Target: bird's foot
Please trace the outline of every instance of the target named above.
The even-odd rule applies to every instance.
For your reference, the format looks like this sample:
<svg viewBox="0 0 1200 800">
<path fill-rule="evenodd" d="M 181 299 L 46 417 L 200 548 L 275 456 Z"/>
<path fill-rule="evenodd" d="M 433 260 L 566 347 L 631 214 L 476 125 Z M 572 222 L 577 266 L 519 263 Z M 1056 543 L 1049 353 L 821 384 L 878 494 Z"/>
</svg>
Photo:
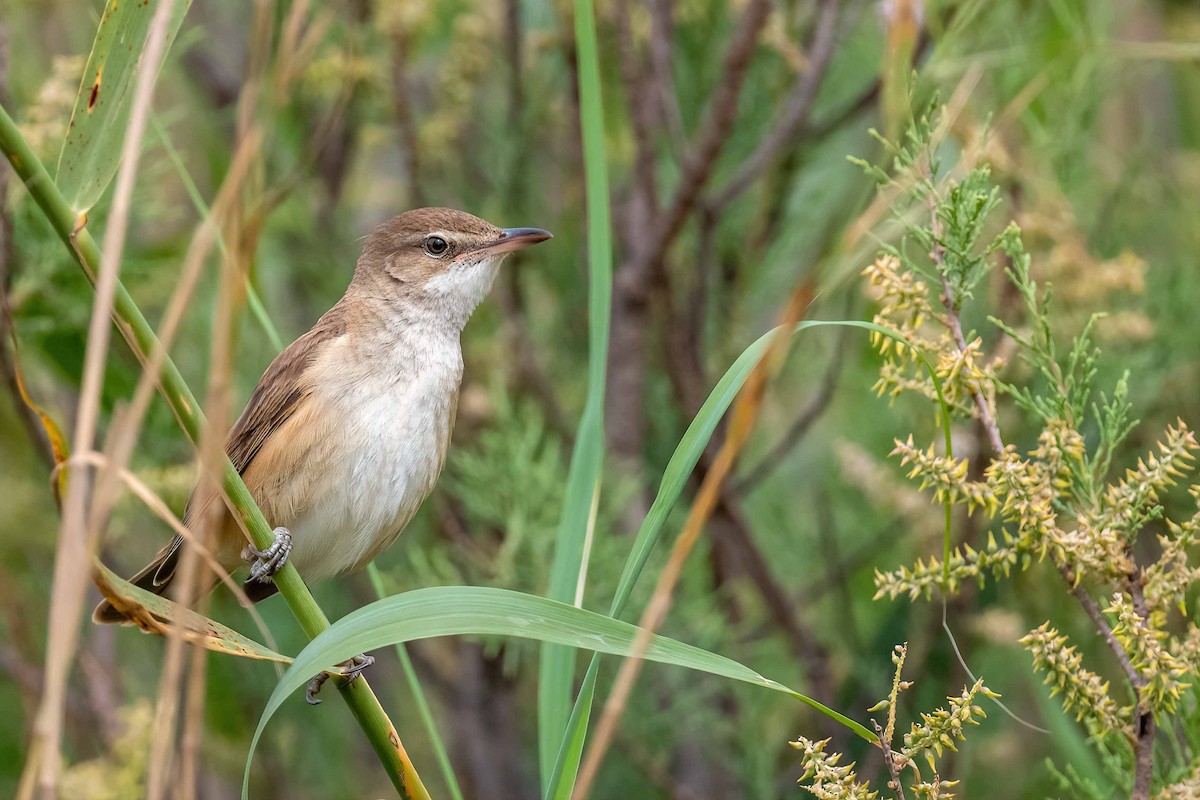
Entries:
<svg viewBox="0 0 1200 800">
<path fill-rule="evenodd" d="M 366 654 L 360 654 L 338 665 L 339 669 L 337 672 L 322 672 L 316 675 L 307 685 L 305 696 L 308 703 L 313 706 L 322 703 L 316 696 L 329 677 L 334 676 L 346 678 L 346 684 L 353 683 L 363 672 L 375 662 L 374 656 Z"/>
<path fill-rule="evenodd" d="M 274 539 L 271 545 L 264 550 L 259 550 L 249 544 L 244 552 L 244 557 L 250 561 L 250 579 L 263 583 L 268 583 L 272 581 L 273 576 L 281 570 L 287 562 L 293 547 L 291 534 L 286 528 L 278 527 L 273 530 Z"/>
</svg>

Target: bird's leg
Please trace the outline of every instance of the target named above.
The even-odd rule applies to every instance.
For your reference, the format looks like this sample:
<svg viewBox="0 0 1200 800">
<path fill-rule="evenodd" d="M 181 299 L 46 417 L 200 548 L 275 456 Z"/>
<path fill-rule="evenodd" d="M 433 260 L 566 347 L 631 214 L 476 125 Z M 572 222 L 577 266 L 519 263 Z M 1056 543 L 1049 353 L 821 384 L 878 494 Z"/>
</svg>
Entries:
<svg viewBox="0 0 1200 800">
<path fill-rule="evenodd" d="M 250 579 L 263 583 L 270 583 L 274 575 L 285 565 L 292 550 L 292 535 L 286 528 L 278 527 L 273 530 L 274 539 L 271 545 L 264 550 L 258 550 L 251 543 L 243 552 L 243 557 L 250 561 Z"/>
<path fill-rule="evenodd" d="M 309 704 L 316 705 L 322 703 L 316 697 L 324 683 L 333 675 L 346 678 L 346 684 L 352 683 L 370 666 L 375 662 L 374 657 L 368 654 L 360 654 L 338 665 L 339 672 L 322 672 L 318 674 L 308 683 L 305 694 L 306 700 Z"/>
</svg>

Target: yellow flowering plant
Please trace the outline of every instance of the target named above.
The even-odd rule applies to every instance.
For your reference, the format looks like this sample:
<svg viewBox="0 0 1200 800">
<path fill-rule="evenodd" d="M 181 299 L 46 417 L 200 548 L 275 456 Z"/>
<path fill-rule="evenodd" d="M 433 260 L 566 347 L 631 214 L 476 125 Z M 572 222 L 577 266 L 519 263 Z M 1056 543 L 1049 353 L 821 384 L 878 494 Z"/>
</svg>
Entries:
<svg viewBox="0 0 1200 800">
<path fill-rule="evenodd" d="M 1050 325 L 1050 293 L 1031 277 L 1033 259 L 1015 222 L 998 229 L 992 218 L 1001 201 L 987 165 L 970 163 L 969 152 L 951 166 L 940 163 L 946 124 L 932 109 L 899 144 L 879 138 L 894 160 L 890 171 L 858 161 L 893 195 L 905 234 L 862 272 L 877 307 L 873 322 L 899 332 L 904 344 L 877 335 L 874 343 L 883 360 L 875 388 L 882 397 L 915 394 L 932 402 L 935 413 L 966 421 L 979 432 L 976 452 L 965 458 L 947 451 L 942 439 L 926 445 L 912 434 L 896 438 L 892 454 L 909 480 L 947 508 L 947 544 L 942 554 L 875 573 L 876 598 L 953 596 L 968 582 L 1005 579 L 1046 562 L 1054 568 L 1076 612 L 1084 613 L 1111 653 L 1110 664 L 1095 664 L 1058 628 L 1045 621 L 1021 639 L 1037 672 L 1115 769 L 1121 791 L 1133 798 L 1196 796 L 1196 753 L 1174 736 L 1171 749 L 1154 743 L 1197 714 L 1195 698 L 1188 690 L 1200 666 L 1200 633 L 1185 606 L 1200 573 L 1188 560 L 1200 533 L 1200 510 L 1183 520 L 1167 519 L 1167 492 L 1193 472 L 1200 443 L 1183 419 L 1167 427 L 1153 450 L 1116 476 L 1120 447 L 1134 429 L 1127 374 L 1107 393 L 1095 388 L 1100 353 L 1093 336 L 1099 315 L 1092 315 L 1065 350 L 1059 347 Z M 940 746 L 957 742 L 984 686 L 976 681 L 944 711 L 922 716 L 928 726 L 941 719 L 957 732 L 947 740 L 943 731 L 908 735 L 897 751 L 885 758 L 893 777 L 888 786 L 898 798 L 905 796 L 899 775 L 912 761 L 912 750 L 924 749 L 935 778 L 906 783 L 916 797 L 951 797 L 934 764 Z M 800 741 L 810 792 L 822 798 L 876 797 L 820 743 Z M 962 322 L 982 317 L 973 295 L 985 277 L 1002 269 L 1011 318 L 988 317 L 992 330 L 980 334 Z M 1005 438 L 1004 419 L 1041 429 L 1034 446 L 1023 448 Z M 953 518 L 981 519 L 975 541 L 950 534 Z M 1157 547 L 1134 547 L 1147 531 L 1157 534 Z M 884 706 L 892 728 L 897 688 Z M 922 367 L 934 363 L 940 388 Z M 1200 508 L 1199 483 L 1188 490 Z M 1100 676 L 1119 673 L 1120 687 Z"/>
</svg>

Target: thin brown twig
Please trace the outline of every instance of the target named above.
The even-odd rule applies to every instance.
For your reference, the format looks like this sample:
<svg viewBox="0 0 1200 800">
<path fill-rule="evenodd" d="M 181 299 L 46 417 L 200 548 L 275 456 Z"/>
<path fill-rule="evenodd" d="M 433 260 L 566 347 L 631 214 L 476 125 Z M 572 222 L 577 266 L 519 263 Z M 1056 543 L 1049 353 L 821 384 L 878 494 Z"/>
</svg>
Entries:
<svg viewBox="0 0 1200 800">
<path fill-rule="evenodd" d="M 672 0 L 653 0 L 649 3 L 651 22 L 651 33 L 649 45 L 651 72 L 652 99 L 657 100 L 660 121 L 667 131 L 676 156 L 684 151 L 686 144 L 686 137 L 677 93 L 674 89 L 672 76 L 674 27 Z"/>
<path fill-rule="evenodd" d="M 665 283 L 663 259 L 696 206 L 716 164 L 716 160 L 733 130 L 740 93 L 757 40 L 771 8 L 770 0 L 750 0 L 742 12 L 724 58 L 721 75 L 709 101 L 706 116 L 683 163 L 681 178 L 662 212 L 654 214 L 653 224 L 642 226 L 639 221 L 629 240 L 629 253 L 614 274 L 612 333 L 609 351 L 609 378 L 606 389 L 606 433 L 613 455 L 628 462 L 634 471 L 644 442 L 644 419 L 640 411 L 645 383 L 647 323 L 652 289 Z"/>
<path fill-rule="evenodd" d="M 827 650 L 803 619 L 796 613 L 792 600 L 775 579 L 768 561 L 756 543 L 736 488 L 725 484 L 713 516 L 714 546 L 713 557 L 722 573 L 740 571 L 748 577 L 748 582 L 759 594 L 775 625 L 782 631 L 794 654 L 804 666 L 805 672 L 812 684 L 814 696 L 823 703 L 831 702 L 833 691 Z M 706 382 L 698 352 L 699 332 L 689 337 L 688 332 L 697 319 L 684 311 L 685 320 L 672 323 L 665 339 L 667 370 L 680 402 L 688 416 L 695 416 L 703 402 Z M 719 449 L 714 438 L 701 456 L 696 475 L 701 482 L 711 469 Z M 681 313 L 672 305 L 676 317 Z"/>
<path fill-rule="evenodd" d="M 663 337 L 664 360 L 667 374 L 673 390 L 684 413 L 690 417 L 698 412 L 707 394 L 709 385 L 701 351 L 704 340 L 704 322 L 710 295 L 709 287 L 715 267 L 713 263 L 717 255 L 715 240 L 715 220 L 702 209 L 696 257 L 696 269 L 692 270 L 690 286 L 681 291 L 671 292 L 668 301 L 668 318 Z"/>
<path fill-rule="evenodd" d="M 92 505 L 93 530 L 98 530 L 114 502 L 119 481 L 128 479 L 119 473 L 131 457 L 163 363 L 182 322 L 206 259 L 215 241 L 217 221 L 227 207 L 239 194 L 250 165 L 261 144 L 261 137 L 255 127 L 239 141 L 230 167 L 214 205 L 214 213 L 202 223 L 188 248 L 180 278 L 165 314 L 158 346 L 151 353 L 140 376 L 130 410 L 114 423 Z M 181 680 L 183 667 L 183 626 L 174 626 L 169 642 L 156 718 L 155 752 L 150 761 L 147 796 L 152 798 L 165 796 L 170 769 L 172 733 L 178 695 L 175 689 Z M 180 598 L 189 598 L 200 579 L 196 574 L 202 554 L 193 547 L 188 547 L 181 565 Z M 215 573 L 233 589 L 247 607 L 251 605 L 239 586 L 231 580 L 223 568 L 217 563 Z M 271 638 L 260 616 L 252 610 L 257 626 Z M 201 547 L 211 571 L 215 562 L 206 547 Z M 189 531 L 184 538 L 191 543 L 194 539 Z"/>
<path fill-rule="evenodd" d="M 635 253 L 630 272 L 636 272 L 650 268 L 657 263 L 682 229 L 684 223 L 697 202 L 716 165 L 717 158 L 732 131 L 737 112 L 738 100 L 758 35 L 767 19 L 771 6 L 769 0 L 748 0 L 725 56 L 721 79 L 711 97 L 708 114 L 684 163 L 683 173 L 669 204 L 657 219 L 651 236 L 639 253 Z"/>
<path fill-rule="evenodd" d="M 609 379 L 605 388 L 610 412 L 606 414 L 606 431 L 613 455 L 626 462 L 627 469 L 635 475 L 638 471 L 638 458 L 645 436 L 645 422 L 640 411 L 645 379 L 646 342 L 649 301 L 652 286 L 663 281 L 664 271 L 651 261 L 636 261 L 637 255 L 654 235 L 654 223 L 659 213 L 655 161 L 655 136 L 653 106 L 631 29 L 629 0 L 620 0 L 613 7 L 613 19 L 618 43 L 620 74 L 634 141 L 634 159 L 632 185 L 619 210 L 620 225 L 618 230 L 623 246 L 630 255 L 615 272 L 612 331 L 609 353 Z M 630 520 L 639 516 L 645 499 L 635 495 L 627 515 Z"/>
<path fill-rule="evenodd" d="M 1153 751 L 1156 732 L 1156 722 L 1153 709 L 1144 700 L 1143 694 L 1148 682 L 1145 676 L 1138 673 L 1139 680 L 1133 684 L 1138 697 L 1135 742 L 1134 746 L 1135 766 L 1131 800 L 1149 800 L 1152 786 L 1153 774 Z M 1133 606 L 1143 628 L 1150 630 L 1148 621 L 1150 614 L 1143 587 L 1144 575 L 1141 569 L 1137 566 L 1131 549 L 1127 549 L 1127 555 L 1134 567 L 1128 578 L 1128 589 L 1133 600 Z"/>
<path fill-rule="evenodd" d="M 635 244 L 650 232 L 646 229 L 651 218 L 657 210 L 657 187 L 655 163 L 655 104 L 647 71 L 640 62 L 631 28 L 629 0 L 617 0 L 614 5 L 613 16 L 618 43 L 620 71 L 634 140 L 634 163 L 632 173 L 633 190 L 631 200 L 626 209 L 627 238 Z"/>
<path fill-rule="evenodd" d="M 714 512 L 712 523 L 714 546 L 712 553 L 718 581 L 724 575 L 740 572 L 748 578 L 747 583 L 759 593 L 773 623 L 782 631 L 793 653 L 802 665 L 813 689 L 812 694 L 823 703 L 830 703 L 834 694 L 827 649 L 796 610 L 792 600 L 776 580 L 768 560 L 757 545 L 748 519 L 742 509 L 739 491 L 727 484 L 722 489 L 720 502 Z M 704 308 L 707 300 L 705 255 L 712 255 L 711 227 L 706 227 L 700 236 L 701 264 L 689 301 L 682 310 L 675 302 L 670 305 L 673 319 L 664 338 L 668 374 L 686 414 L 695 416 L 703 402 L 707 383 L 699 350 Z M 711 467 L 718 448 L 713 440 L 702 456 L 697 478 L 701 480 Z M 836 732 L 836 726 L 826 726 L 831 735 Z"/>
<path fill-rule="evenodd" d="M 224 447 L 231 410 L 233 358 L 233 329 L 238 307 L 244 299 L 245 280 L 259 228 L 252 224 L 248 227 L 247 193 L 238 192 L 227 196 L 235 199 L 221 205 L 209 219 L 222 227 L 223 239 L 228 243 L 221 261 L 212 336 L 213 342 L 205 410 L 208 424 L 202 433 L 199 452 L 200 474 L 197 491 L 200 496 L 217 496 L 220 491 L 219 467 L 225 456 Z M 170 628 L 154 725 L 156 731 L 147 780 L 147 800 L 157 800 L 166 796 L 168 776 L 177 771 L 170 767 L 186 668 L 185 629 L 181 624 Z M 254 71 L 238 104 L 237 150 L 258 138 L 257 100 L 265 72 Z M 182 552 L 179 578 L 172 587 L 175 601 L 188 609 L 198 598 L 202 584 L 200 557 L 189 547 Z M 206 545 L 217 542 L 226 512 L 223 503 L 210 503 L 198 521 L 200 542 Z M 305 11 L 298 11 L 305 3 L 295 5 L 285 25 L 285 35 L 299 37 Z M 254 50 L 264 50 L 251 58 L 251 63 L 266 64 L 268 36 L 256 37 Z M 287 72 L 288 62 L 282 58 L 277 65 L 277 78 Z"/>
<path fill-rule="evenodd" d="M 115 299 L 118 275 L 131 209 L 132 194 L 142 142 L 149 113 L 154 82 L 165 53 L 168 25 L 174 0 L 163 0 L 156 9 L 148 32 L 137 77 L 120 166 L 117 173 L 111 212 L 102 254 L 85 355 L 85 364 L 73 446 L 74 453 L 91 452 L 97 429 L 104 368 L 112 328 L 109 317 Z M 44 797 L 56 797 L 66 687 L 78 638 L 78 622 L 84 603 L 92 547 L 87 530 L 88 482 L 83 474 L 69 482 L 55 565 L 47 651 L 47 681 L 35 725 L 35 738 L 41 741 L 30 749 L 39 757 L 37 792 Z"/>
<path fill-rule="evenodd" d="M 738 557 L 750 585 L 759 595 L 774 625 L 781 630 L 792 654 L 802 666 L 813 697 L 827 706 L 835 701 L 835 688 L 828 649 L 804 618 L 798 613 L 797 605 L 776 578 L 770 562 L 756 542 L 736 491 L 727 483 L 722 486 L 720 501 L 714 513 L 713 522 L 723 519 L 730 524 L 723 527 L 723 535 L 728 538 Z M 822 717 L 821 724 L 826 735 L 839 735 L 842 727 L 827 717 Z"/>
<path fill-rule="evenodd" d="M 943 302 L 947 310 L 946 320 L 954 341 L 959 353 L 966 353 L 967 346 L 959 315 L 958 300 L 942 266 L 941 245 L 936 243 L 934 250 L 941 277 L 943 293 Z M 976 387 L 971 393 L 979 414 L 979 420 L 987 436 L 988 443 L 995 455 L 1000 455 L 1004 448 L 997 422 L 988 409 L 988 404 L 981 387 Z M 935 209 L 933 213 L 934 222 L 933 231 L 935 241 L 940 238 L 940 228 Z"/>
<path fill-rule="evenodd" d="M 96 626 L 91 630 L 78 658 L 88 705 L 96 721 L 101 739 L 110 750 L 115 746 L 123 730 L 117 713 L 122 705 L 122 691 L 120 671 L 117 666 L 117 657 L 115 645 L 116 629 L 112 626 Z"/>
<path fill-rule="evenodd" d="M 230 410 L 233 326 L 240 293 L 244 288 L 244 265 L 237 262 L 248 259 L 242 224 L 245 209 L 239 201 L 222 207 L 221 219 L 215 213 L 210 219 L 223 226 L 225 240 L 230 243 L 222 259 L 213 325 L 213 346 L 205 410 L 208 423 L 201 436 L 199 496 L 218 496 L 220 489 L 218 466 L 224 458 L 224 447 Z M 171 766 L 174 738 L 186 667 L 185 626 L 178 623 L 170 628 L 154 722 L 155 733 L 147 778 L 147 799 L 154 800 L 167 797 L 168 777 L 178 771 Z M 187 609 L 197 600 L 202 582 L 200 557 L 190 548 L 185 548 L 180 559 L 179 577 L 172 587 L 174 600 Z M 209 503 L 199 521 L 199 539 L 205 545 L 217 542 L 226 511 L 223 503 Z M 242 141 L 252 138 L 256 127 L 252 114 L 242 114 L 237 136 Z M 255 92 L 249 91 L 244 101 L 253 98 Z"/>
<path fill-rule="evenodd" d="M 91 512 L 90 527 L 96 531 L 106 518 L 113 503 L 118 482 L 115 472 L 129 463 L 157 384 L 157 378 L 179 331 L 206 260 L 217 237 L 217 217 L 238 195 L 261 144 L 261 137 L 256 132 L 240 141 L 213 207 L 213 214 L 199 226 L 185 254 L 179 280 L 168 303 L 163 319 L 158 345 L 150 354 L 144 365 L 128 411 L 113 425 L 105 455 L 106 463 L 99 475 Z"/>
<path fill-rule="evenodd" d="M 154 800 L 191 792 L 193 788 L 178 785 L 178 779 L 189 770 L 175 768 L 175 731 L 186 666 L 186 625 L 179 621 L 170 627 L 154 718 L 151 754 L 148 762 L 146 800 Z M 193 547 L 183 549 L 179 567 L 179 576 L 172 586 L 173 599 L 183 607 L 190 608 L 201 581 L 200 568 L 202 559 Z M 200 523 L 201 541 L 205 544 L 215 541 L 214 528 L 219 525 L 224 510 L 222 504 L 212 502 Z"/>
<path fill-rule="evenodd" d="M 900 775 L 900 769 L 895 759 L 891 744 L 883 728 L 875 720 L 871 720 L 879 741 L 884 763 L 889 775 L 889 786 L 896 794 L 897 800 L 906 800 Z"/>
<path fill-rule="evenodd" d="M 1141 677 L 1137 672 L 1124 649 L 1114 636 L 1111 626 L 1096 602 L 1087 591 L 1083 588 L 1073 570 L 1067 564 L 1062 564 L 1057 567 L 1072 595 L 1076 597 L 1082 607 L 1114 654 L 1122 670 L 1131 684 L 1136 685 L 1141 681 Z"/>
<path fill-rule="evenodd" d="M 408 197 L 412 206 L 417 207 L 426 205 L 421 183 L 421 163 L 419 141 L 416 131 L 413 93 L 411 89 L 408 64 L 409 52 L 408 31 L 396 30 L 390 36 L 390 59 L 393 106 L 399 133 L 399 137 L 408 183 Z"/>
<path fill-rule="evenodd" d="M 798 77 L 793 88 L 783 103 L 783 113 L 775 124 L 760 141 L 753 153 L 740 164 L 733 177 L 712 196 L 709 205 L 714 209 L 722 208 L 746 190 L 778 157 L 788 146 L 794 144 L 801 131 L 805 128 L 835 49 L 839 8 L 839 0 L 820 0 L 807 49 L 808 53 L 807 66 Z"/>
</svg>

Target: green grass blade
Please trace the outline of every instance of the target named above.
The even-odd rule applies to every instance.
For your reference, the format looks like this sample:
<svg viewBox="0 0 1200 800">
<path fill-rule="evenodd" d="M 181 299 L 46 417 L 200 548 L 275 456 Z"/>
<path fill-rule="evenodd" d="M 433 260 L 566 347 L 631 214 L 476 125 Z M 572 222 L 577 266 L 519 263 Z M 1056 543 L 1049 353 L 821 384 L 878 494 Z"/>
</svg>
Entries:
<svg viewBox="0 0 1200 800">
<path fill-rule="evenodd" d="M 609 614 L 616 618 L 624 611 L 630 595 L 662 533 L 666 521 L 718 424 L 779 329 L 775 328 L 762 336 L 743 351 L 718 382 L 687 429 L 664 471 L 658 491 L 640 528 L 622 571 Z M 594 693 L 597 660 L 593 658 L 571 714 L 569 727 L 560 742 L 546 797 L 563 800 L 570 797 L 579 765 Z M 793 334 L 812 328 L 838 326 L 860 328 L 903 342 L 903 338 L 894 331 L 873 323 L 854 320 L 813 320 L 800 323 L 794 328 Z M 922 358 L 923 364 L 931 376 L 940 396 L 940 383 L 931 366 Z M 949 415 L 943 411 L 943 429 L 949 429 Z"/>
<path fill-rule="evenodd" d="M 567 728 L 559 747 L 546 796 L 549 800 L 569 800 L 574 788 L 584 749 L 598 674 L 599 660 L 597 656 L 592 657 L 572 709 Z"/>
<path fill-rule="evenodd" d="M 56 183 L 75 214 L 85 213 L 95 205 L 116 173 L 131 107 L 137 65 L 140 59 L 156 4 L 109 0 L 102 16 L 74 106 L 57 167 Z M 190 5 L 187 1 L 174 4 L 168 26 L 166 48 L 170 47 Z"/>
<path fill-rule="evenodd" d="M 397 642 L 395 648 L 421 720 L 432 744 L 438 764 L 453 800 L 463 800 L 463 794 L 457 780 L 425 694 L 411 660 L 403 643 Z M 373 561 L 367 568 L 368 577 L 378 598 L 382 599 L 389 596 L 385 590 L 381 572 Z"/>
<path fill-rule="evenodd" d="M 587 534 L 600 486 L 604 447 L 603 414 L 612 286 L 612 247 L 603 110 L 593 4 L 590 0 L 576 0 L 574 9 L 577 50 L 586 195 L 589 274 L 589 380 L 587 398 L 572 456 L 549 582 L 548 597 L 565 602 L 581 602 L 585 573 Z M 575 650 L 549 643 L 541 649 L 538 692 L 538 753 L 543 788 L 547 787 L 570 711 L 575 667 Z"/>
<path fill-rule="evenodd" d="M 269 698 L 258 725 L 248 754 L 243 793 L 249 781 L 249 767 L 257 744 L 268 721 L 292 692 L 306 684 L 314 673 L 330 668 L 358 653 L 391 644 L 447 635 L 480 635 L 518 637 L 614 655 L 630 655 L 640 629 L 622 621 L 542 597 L 499 588 L 456 586 L 419 589 L 382 599 L 349 614 L 309 643 L 297 656 Z M 720 655 L 655 634 L 645 652 L 645 659 L 704 672 L 785 693 L 825 713 L 870 742 L 876 739 L 864 726 L 737 662 Z"/>
</svg>

